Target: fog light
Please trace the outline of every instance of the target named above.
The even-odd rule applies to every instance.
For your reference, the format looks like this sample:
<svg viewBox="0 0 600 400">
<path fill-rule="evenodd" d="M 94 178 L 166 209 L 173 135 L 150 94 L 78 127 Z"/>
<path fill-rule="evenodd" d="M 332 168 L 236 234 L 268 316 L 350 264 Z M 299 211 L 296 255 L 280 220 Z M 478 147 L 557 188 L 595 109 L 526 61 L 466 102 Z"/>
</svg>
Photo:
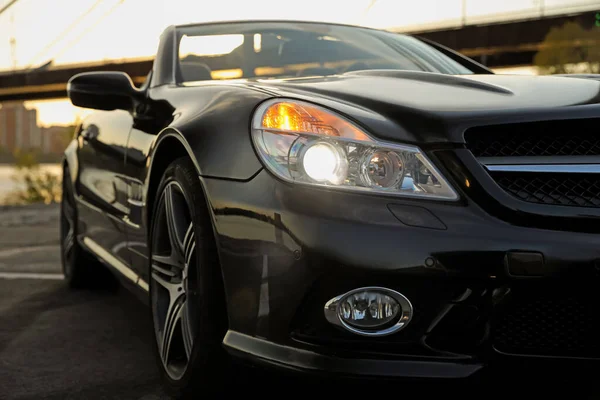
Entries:
<svg viewBox="0 0 600 400">
<path fill-rule="evenodd" d="M 394 333 L 405 327 L 410 321 L 413 312 L 411 303 L 405 296 L 398 292 L 382 287 L 366 287 L 357 289 L 336 297 L 327 302 L 325 306 L 325 317 L 331 323 L 356 334 L 367 336 L 382 336 Z"/>
</svg>

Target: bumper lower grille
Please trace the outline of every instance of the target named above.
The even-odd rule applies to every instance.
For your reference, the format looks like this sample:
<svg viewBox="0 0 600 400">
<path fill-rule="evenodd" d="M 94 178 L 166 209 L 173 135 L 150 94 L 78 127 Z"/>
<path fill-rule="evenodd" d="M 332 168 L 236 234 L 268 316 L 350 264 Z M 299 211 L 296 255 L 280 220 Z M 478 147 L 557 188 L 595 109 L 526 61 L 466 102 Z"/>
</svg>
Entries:
<svg viewBox="0 0 600 400">
<path fill-rule="evenodd" d="M 600 323 L 597 317 L 600 307 L 598 295 L 582 295 L 577 293 L 565 294 L 558 288 L 556 291 L 516 296 L 512 299 L 510 304 L 496 317 L 493 326 L 494 347 L 499 351 L 511 354 L 562 357 L 600 358 Z"/>
<path fill-rule="evenodd" d="M 537 173 L 491 172 L 490 174 L 497 184 L 508 193 L 523 201 L 540 204 L 582 207 L 600 207 L 600 175 L 594 174 L 559 174 Z"/>
</svg>

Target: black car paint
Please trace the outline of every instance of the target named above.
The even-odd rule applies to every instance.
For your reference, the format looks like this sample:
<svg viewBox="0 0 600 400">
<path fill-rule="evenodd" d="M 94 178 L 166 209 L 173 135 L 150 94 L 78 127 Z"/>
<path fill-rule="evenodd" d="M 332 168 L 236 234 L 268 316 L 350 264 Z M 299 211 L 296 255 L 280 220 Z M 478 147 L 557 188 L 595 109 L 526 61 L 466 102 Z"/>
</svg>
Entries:
<svg viewBox="0 0 600 400">
<path fill-rule="evenodd" d="M 146 235 L 149 228 L 148 219 L 153 207 L 147 203 L 154 193 L 144 193 L 149 189 L 152 169 L 152 161 L 157 152 L 168 152 L 176 139 L 180 146 L 184 146 L 187 152 L 194 161 L 200 176 L 222 179 L 247 181 L 261 169 L 261 165 L 254 153 L 251 142 L 247 140 L 249 119 L 255 104 L 266 97 L 253 91 L 219 85 L 208 86 L 200 90 L 187 91 L 175 88 L 161 87 L 149 91 L 150 104 L 159 104 L 170 109 L 176 110 L 168 127 L 153 124 L 153 121 L 134 124 L 129 134 L 127 156 L 125 163 L 125 174 L 130 181 L 139 188 L 142 196 L 139 200 L 147 206 L 137 212 L 138 217 L 134 224 L 129 224 L 128 229 L 129 240 L 136 243 L 131 250 L 134 270 L 147 281 L 148 275 L 146 253 Z M 157 184 L 160 177 L 160 172 L 153 176 L 153 184 Z M 147 112 L 154 113 L 157 106 L 150 106 Z M 190 101 L 191 96 L 195 97 L 194 102 Z"/>
<path fill-rule="evenodd" d="M 541 282 L 567 276 L 585 280 L 597 276 L 589 261 L 600 259 L 598 229 L 578 230 L 542 229 L 535 224 L 548 218 L 577 217 L 595 223 L 596 211 L 532 205 L 498 195 L 493 183 L 464 147 L 463 133 L 468 127 L 499 123 L 600 117 L 600 82 L 573 78 L 478 76 L 456 77 L 434 74 L 391 71 L 357 73 L 331 77 L 266 81 L 207 82 L 196 85 L 177 85 L 165 52 L 172 51 L 174 28 L 163 33 L 153 78 L 146 90 L 147 97 L 133 112 L 111 111 L 112 118 L 93 117 L 84 123 L 82 131 L 94 126 L 99 132 L 93 141 L 84 139 L 81 132 L 65 154 L 70 169 L 79 168 L 76 180 L 83 227 L 80 238 L 91 237 L 148 283 L 146 244 L 154 185 L 160 178 L 160 169 L 154 170 L 155 160 L 166 157 L 177 147 L 194 160 L 210 207 L 228 304 L 229 330 L 223 344 L 234 354 L 275 365 L 304 369 L 377 376 L 464 377 L 474 373 L 491 360 L 512 358 L 493 350 L 481 328 L 478 347 L 453 351 L 429 345 L 427 340 L 440 320 L 454 308 L 467 305 L 486 310 L 502 302 L 503 288 L 524 283 L 506 273 L 505 254 L 516 250 L 542 253 L 547 267 Z M 276 96 L 314 102 L 346 116 L 380 139 L 420 145 L 460 192 L 459 202 L 443 202 L 349 193 L 284 183 L 264 170 L 253 149 L 249 129 L 252 112 L 262 101 Z M 310 302 L 312 297 L 328 299 L 355 287 L 373 285 L 389 286 L 407 295 L 415 304 L 415 320 L 394 339 L 373 342 L 323 327 L 330 340 L 323 342 L 304 335 L 296 324 L 304 313 L 322 319 L 322 304 Z M 442 226 L 427 218 L 417 223 L 402 223 L 402 214 L 426 209 Z M 260 305 L 267 285 L 267 310 Z M 343 350 L 345 362 L 336 357 Z"/>
<path fill-rule="evenodd" d="M 118 110 L 111 112 L 97 112 L 86 119 L 77 138 L 79 142 L 78 162 L 79 166 L 78 175 L 78 193 L 86 200 L 79 209 L 80 220 L 84 223 L 82 232 L 103 247 L 107 249 L 111 249 L 113 254 L 124 262 L 129 263 L 127 252 L 125 248 L 126 240 L 123 226 L 119 223 L 128 212 L 127 205 L 127 193 L 126 182 L 121 179 L 123 171 L 123 163 L 125 159 L 127 138 L 122 132 L 128 130 L 133 120 L 129 112 Z"/>
</svg>

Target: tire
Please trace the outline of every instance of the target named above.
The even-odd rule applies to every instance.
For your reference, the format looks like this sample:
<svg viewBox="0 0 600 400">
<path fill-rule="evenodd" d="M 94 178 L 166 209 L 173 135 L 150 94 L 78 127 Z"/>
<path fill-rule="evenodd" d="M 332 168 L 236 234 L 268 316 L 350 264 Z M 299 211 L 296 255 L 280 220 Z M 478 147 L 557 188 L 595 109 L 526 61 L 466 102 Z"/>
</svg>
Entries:
<svg viewBox="0 0 600 400">
<path fill-rule="evenodd" d="M 90 289 L 103 288 L 116 289 L 116 281 L 109 271 L 83 249 L 77 240 L 78 234 L 78 216 L 73 187 L 68 166 L 63 167 L 62 194 L 60 214 L 60 242 L 62 269 L 66 281 L 69 287 L 73 289 Z"/>
<path fill-rule="evenodd" d="M 163 382 L 170 393 L 179 398 L 220 390 L 230 364 L 221 344 L 227 328 L 227 318 L 222 281 L 211 221 L 201 186 L 192 162 L 186 158 L 176 159 L 165 171 L 158 189 L 153 211 L 149 238 L 150 300 L 155 342 L 155 354 Z"/>
</svg>

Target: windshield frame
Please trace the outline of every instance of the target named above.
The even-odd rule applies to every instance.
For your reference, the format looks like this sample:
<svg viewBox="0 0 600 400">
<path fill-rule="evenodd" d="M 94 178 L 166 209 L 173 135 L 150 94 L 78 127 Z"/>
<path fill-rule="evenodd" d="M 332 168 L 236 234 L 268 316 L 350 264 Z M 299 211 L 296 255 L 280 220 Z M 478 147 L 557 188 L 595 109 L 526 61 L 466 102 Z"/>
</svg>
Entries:
<svg viewBox="0 0 600 400">
<path fill-rule="evenodd" d="M 477 69 L 477 63 L 456 53 L 456 57 L 450 56 L 447 51 L 454 53 L 450 48 L 443 52 L 437 47 L 416 37 L 388 31 L 357 26 L 331 23 L 302 21 L 289 21 L 285 20 L 279 21 L 270 20 L 266 21 L 254 20 L 250 21 L 238 21 L 216 22 L 174 26 L 167 28 L 162 34 L 157 57 L 160 71 L 156 75 L 156 81 L 152 83 L 152 87 L 170 83 L 178 85 L 187 82 L 181 75 L 179 53 L 179 47 L 183 36 L 199 36 L 253 33 L 257 31 L 266 30 L 289 29 L 294 27 L 306 31 L 307 26 L 312 27 L 308 31 L 351 29 L 367 33 L 369 37 L 381 40 L 384 44 L 400 54 L 405 51 L 399 43 L 411 41 L 417 46 L 426 48 L 458 68 L 442 67 L 438 64 L 428 68 L 432 72 L 455 75 L 464 74 L 479 74 L 483 72 Z M 431 61 L 418 55 L 419 60 L 427 63 Z M 255 79 L 251 77 L 241 77 L 245 80 Z M 259 79 L 269 79 L 267 76 Z M 168 56 L 168 60 L 164 60 L 165 56 Z M 222 80 L 235 80 L 240 78 Z"/>
</svg>

